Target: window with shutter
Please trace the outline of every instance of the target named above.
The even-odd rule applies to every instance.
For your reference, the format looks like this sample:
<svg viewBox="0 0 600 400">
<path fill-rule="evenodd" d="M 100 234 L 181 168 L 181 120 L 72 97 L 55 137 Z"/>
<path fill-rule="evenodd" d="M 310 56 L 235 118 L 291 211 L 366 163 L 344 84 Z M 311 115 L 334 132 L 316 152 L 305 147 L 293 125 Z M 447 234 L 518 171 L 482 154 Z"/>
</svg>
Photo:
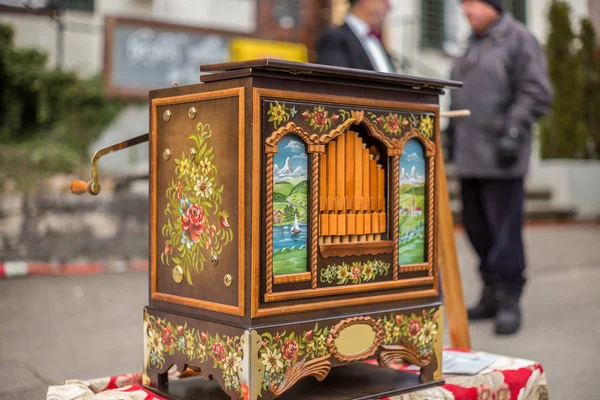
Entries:
<svg viewBox="0 0 600 400">
<path fill-rule="evenodd" d="M 60 3 L 62 10 L 69 10 L 89 12 L 94 12 L 94 0 L 61 0 Z"/>
<path fill-rule="evenodd" d="M 516 19 L 524 24 L 528 23 L 527 22 L 527 9 L 526 0 L 505 0 L 505 4 L 506 10 L 512 14 Z"/>
<path fill-rule="evenodd" d="M 444 29 L 444 0 L 421 0 L 421 47 L 425 48 L 442 49 L 445 40 Z"/>
</svg>

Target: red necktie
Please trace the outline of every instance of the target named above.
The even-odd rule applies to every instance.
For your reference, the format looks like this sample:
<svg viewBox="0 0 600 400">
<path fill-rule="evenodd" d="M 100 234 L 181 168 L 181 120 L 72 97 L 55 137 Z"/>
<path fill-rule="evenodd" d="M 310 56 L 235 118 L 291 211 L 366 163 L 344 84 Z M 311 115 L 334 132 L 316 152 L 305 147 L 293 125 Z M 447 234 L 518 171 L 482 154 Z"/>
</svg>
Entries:
<svg viewBox="0 0 600 400">
<path fill-rule="evenodd" d="M 370 36 L 374 36 L 375 37 L 379 40 L 381 41 L 382 39 L 381 31 L 373 29 L 371 29 L 369 33 Z"/>
</svg>

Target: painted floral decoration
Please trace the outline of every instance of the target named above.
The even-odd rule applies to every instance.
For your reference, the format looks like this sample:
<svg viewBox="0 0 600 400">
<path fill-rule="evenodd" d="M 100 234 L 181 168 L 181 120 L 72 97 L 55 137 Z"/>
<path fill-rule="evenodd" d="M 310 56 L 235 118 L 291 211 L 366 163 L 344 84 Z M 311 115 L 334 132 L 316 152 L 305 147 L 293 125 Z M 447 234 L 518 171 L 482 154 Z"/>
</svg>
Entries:
<svg viewBox="0 0 600 400">
<path fill-rule="evenodd" d="M 378 276 L 382 276 L 387 275 L 391 264 L 378 260 L 369 260 L 365 262 L 356 262 L 349 264 L 344 263 L 329 265 L 325 268 L 321 269 L 320 274 L 320 281 L 323 283 L 331 283 L 337 279 L 336 285 L 341 285 L 349 283 L 356 284 L 372 281 Z"/>
<path fill-rule="evenodd" d="M 413 313 L 409 316 L 403 315 L 394 315 L 384 316 L 382 320 L 384 331 L 384 344 L 395 344 L 399 342 L 404 345 L 410 344 L 417 346 L 420 356 L 424 357 L 429 356 L 433 353 L 433 341 L 437 334 L 439 328 L 435 320 L 434 315 L 437 309 L 433 308 L 428 310 L 423 310 L 421 314 L 417 314 Z"/>
<path fill-rule="evenodd" d="M 196 155 L 192 158 L 184 154 L 179 159 L 175 159 L 176 167 L 176 178 L 172 180 L 166 192 L 167 204 L 164 212 L 168 219 L 161 229 L 162 234 L 166 239 L 164 248 L 161 254 L 161 260 L 164 265 L 181 265 L 188 285 L 193 285 L 192 271 L 201 272 L 207 258 L 213 255 L 218 256 L 226 245 L 234 238 L 228 221 L 229 213 L 221 208 L 223 185 L 218 185 L 217 175 L 218 171 L 214 161 L 213 147 L 206 141 L 213 135 L 209 124 L 197 123 L 197 132 L 188 137 L 194 142 Z"/>
<path fill-rule="evenodd" d="M 347 119 L 351 113 L 345 110 L 339 110 L 330 114 L 328 110 L 326 110 L 324 106 L 315 106 L 312 111 L 306 110 L 301 114 L 304 119 L 308 121 L 310 127 L 321 132 L 328 130 Z"/>
<path fill-rule="evenodd" d="M 406 116 L 395 113 L 388 113 L 388 115 L 378 115 L 369 111 L 368 115 L 371 122 L 377 125 L 385 132 L 393 136 L 400 136 L 404 130 L 407 131 L 415 129 L 424 136 L 430 139 L 433 134 L 433 118 L 429 115 L 420 115 L 416 116 L 413 114 Z"/>
<path fill-rule="evenodd" d="M 149 359 L 148 365 L 158 368 L 165 368 L 165 354 L 173 355 L 176 351 L 186 356 L 190 363 L 195 362 L 199 364 L 212 359 L 214 368 L 218 368 L 222 371 L 224 384 L 227 389 L 231 389 L 242 394 L 239 376 L 243 353 L 240 337 L 212 335 L 195 329 L 189 329 L 186 324 L 182 326 L 176 326 L 164 319 L 145 313 L 145 321 Z"/>
<path fill-rule="evenodd" d="M 280 103 L 276 101 L 269 103 L 269 110 L 266 112 L 269 117 L 269 122 L 272 122 L 274 127 L 278 128 L 282 123 L 287 121 L 295 116 L 297 112 L 295 106 L 291 108 L 286 107 L 286 103 Z"/>
<path fill-rule="evenodd" d="M 304 331 L 300 336 L 293 332 L 286 334 L 286 332 L 279 334 L 273 335 L 267 332 L 261 333 L 262 345 L 259 351 L 259 357 L 264 367 L 264 372 L 263 389 L 268 390 L 269 385 L 273 382 L 281 384 L 284 378 L 287 367 L 294 365 L 299 359 L 312 359 L 324 356 L 328 354 L 327 341 L 330 329 L 328 327 L 320 328 L 317 323 L 313 330 Z"/>
</svg>

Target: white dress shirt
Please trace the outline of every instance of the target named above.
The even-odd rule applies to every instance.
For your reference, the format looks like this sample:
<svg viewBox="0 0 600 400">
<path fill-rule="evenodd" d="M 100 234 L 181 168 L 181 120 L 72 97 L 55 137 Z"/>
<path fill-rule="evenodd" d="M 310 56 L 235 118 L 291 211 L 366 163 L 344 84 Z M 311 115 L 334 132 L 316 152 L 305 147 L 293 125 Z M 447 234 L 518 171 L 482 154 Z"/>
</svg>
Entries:
<svg viewBox="0 0 600 400">
<path fill-rule="evenodd" d="M 388 58 L 380 40 L 370 34 L 371 29 L 368 24 L 353 14 L 349 13 L 345 16 L 345 21 L 360 41 L 376 71 L 383 72 L 393 73 L 392 67 L 387 60 Z"/>
</svg>

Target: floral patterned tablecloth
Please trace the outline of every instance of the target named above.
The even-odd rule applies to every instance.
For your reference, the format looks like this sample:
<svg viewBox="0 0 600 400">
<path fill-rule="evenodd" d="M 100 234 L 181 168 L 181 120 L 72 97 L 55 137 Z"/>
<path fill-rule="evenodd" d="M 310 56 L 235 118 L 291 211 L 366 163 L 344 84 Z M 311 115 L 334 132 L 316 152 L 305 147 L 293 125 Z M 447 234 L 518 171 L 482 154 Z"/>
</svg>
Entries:
<svg viewBox="0 0 600 400">
<path fill-rule="evenodd" d="M 522 359 L 499 356 L 495 362 L 476 375 L 467 376 L 463 375 L 443 376 L 446 383 L 442 386 L 390 398 L 384 400 L 548 400 L 547 384 L 543 368 L 539 363 Z M 85 381 L 79 380 L 71 380 L 49 387 L 46 400 L 163 400 L 152 393 L 141 387 L 142 373 L 135 373 Z M 179 376 L 175 370 L 170 378 L 175 379 Z M 399 365 L 398 369 L 405 368 Z"/>
</svg>

